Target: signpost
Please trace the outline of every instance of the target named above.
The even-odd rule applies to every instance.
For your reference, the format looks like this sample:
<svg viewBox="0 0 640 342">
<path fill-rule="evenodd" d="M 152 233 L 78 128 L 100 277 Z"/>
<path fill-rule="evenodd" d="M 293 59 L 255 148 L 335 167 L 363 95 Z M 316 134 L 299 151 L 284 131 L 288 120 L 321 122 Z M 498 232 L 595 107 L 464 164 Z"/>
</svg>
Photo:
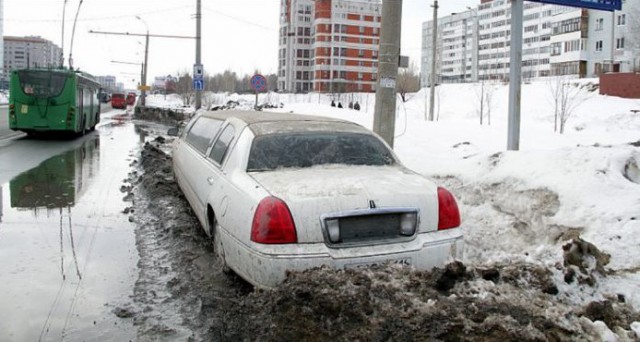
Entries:
<svg viewBox="0 0 640 342">
<path fill-rule="evenodd" d="M 201 64 L 194 64 L 193 69 L 193 88 L 196 92 L 200 92 L 204 90 L 204 74 L 203 65 Z"/>
<path fill-rule="evenodd" d="M 258 94 L 259 92 L 263 92 L 267 90 L 267 80 L 263 75 L 259 74 L 255 74 L 251 79 L 250 82 L 251 86 L 254 90 L 256 94 L 256 98 L 254 108 L 258 110 Z"/>
<path fill-rule="evenodd" d="M 195 91 L 203 91 L 204 87 L 204 80 L 201 78 L 194 78 L 193 81 L 193 87 Z"/>
<path fill-rule="evenodd" d="M 519 150 L 521 99 L 521 77 L 523 34 L 523 4 L 524 0 L 511 0 L 511 21 L 510 64 L 509 113 L 507 150 Z M 528 1 L 551 4 L 608 11 L 622 10 L 622 0 L 528 0 Z"/>
</svg>

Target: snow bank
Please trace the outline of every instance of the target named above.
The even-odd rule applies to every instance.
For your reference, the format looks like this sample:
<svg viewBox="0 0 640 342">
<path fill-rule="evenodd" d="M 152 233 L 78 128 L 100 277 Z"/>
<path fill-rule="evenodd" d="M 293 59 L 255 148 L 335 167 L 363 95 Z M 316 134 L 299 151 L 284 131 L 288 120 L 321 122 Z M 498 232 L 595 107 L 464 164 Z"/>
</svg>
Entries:
<svg viewBox="0 0 640 342">
<path fill-rule="evenodd" d="M 523 85 L 520 151 L 506 151 L 507 131 L 508 85 L 485 83 L 484 90 L 490 92 L 492 100 L 484 105 L 485 114 L 481 126 L 479 116 L 481 84 L 445 84 L 436 89 L 436 122 L 424 121 L 428 91 L 410 94 L 408 103 L 397 103 L 395 151 L 407 166 L 434 179 L 454 192 L 460 203 L 466 237 L 465 263 L 473 264 L 528 262 L 552 267 L 563 262 L 563 246 L 578 236 L 592 244 L 604 255 L 610 256 L 601 272 L 584 276 L 596 282 L 591 290 L 579 290 L 574 283 L 561 288 L 569 299 L 579 303 L 619 294 L 635 307 L 640 308 L 640 226 L 640 185 L 638 179 L 640 160 L 640 115 L 630 110 L 640 109 L 640 101 L 598 95 L 594 85 L 598 80 L 572 81 L 582 86 L 575 99 L 577 106 L 567 121 L 564 135 L 554 132 L 554 105 L 550 90 L 551 82 L 541 81 Z M 260 94 L 259 103 L 284 104 L 283 108 L 269 110 L 342 118 L 372 128 L 375 94 L 342 94 L 338 96 L 323 94 L 270 94 Z M 215 94 L 215 103 L 226 103 L 230 100 L 242 103 L 253 103 L 254 95 Z M 347 109 L 349 102 L 360 104 L 361 111 Z M 329 106 L 332 100 L 343 105 L 343 109 Z M 556 272 L 559 280 L 564 275 Z"/>
</svg>

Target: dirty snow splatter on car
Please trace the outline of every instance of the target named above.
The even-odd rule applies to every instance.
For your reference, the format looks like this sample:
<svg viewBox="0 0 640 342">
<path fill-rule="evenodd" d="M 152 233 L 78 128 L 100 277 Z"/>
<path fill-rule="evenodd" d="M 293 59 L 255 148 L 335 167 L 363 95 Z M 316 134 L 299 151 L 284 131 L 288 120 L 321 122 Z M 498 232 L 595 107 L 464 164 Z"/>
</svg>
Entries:
<svg viewBox="0 0 640 342">
<path fill-rule="evenodd" d="M 609 260 L 608 255 L 580 237 L 579 230 L 562 229 L 553 238 L 563 242 L 554 263 L 503 259 L 496 263 L 466 265 L 456 262 L 430 272 L 417 271 L 406 267 L 387 265 L 358 269 L 337 270 L 323 268 L 290 274 L 282 285 L 271 291 L 256 291 L 234 275 L 225 275 L 213 254 L 210 243 L 173 180 L 170 157 L 166 152 L 169 141 L 151 134 L 132 171 L 125 187 L 133 204 L 125 210 L 137 225 L 137 242 L 140 255 L 140 273 L 130 311 L 137 326 L 140 340 L 188 338 L 198 340 L 393 340 L 561 340 L 634 340 L 638 338 L 640 315 L 627 305 L 625 296 L 616 293 L 596 295 L 598 282 L 608 276 L 604 267 Z M 530 201 L 529 207 L 538 209 L 523 215 L 518 204 L 496 198 L 495 210 L 509 219 L 504 224 L 528 233 L 525 227 L 558 210 L 558 196 L 546 189 L 521 191 L 517 195 Z M 449 185 L 467 205 L 473 202 L 473 191 L 454 178 L 440 180 Z M 474 246 L 471 253 L 489 252 L 498 246 Z M 496 183 L 493 193 L 510 190 Z"/>
</svg>

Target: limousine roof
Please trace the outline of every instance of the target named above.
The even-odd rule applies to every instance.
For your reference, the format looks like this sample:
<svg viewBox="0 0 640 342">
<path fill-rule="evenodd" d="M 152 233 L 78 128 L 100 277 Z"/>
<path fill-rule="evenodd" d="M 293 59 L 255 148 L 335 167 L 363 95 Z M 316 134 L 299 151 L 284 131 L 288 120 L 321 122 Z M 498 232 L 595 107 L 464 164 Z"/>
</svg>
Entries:
<svg viewBox="0 0 640 342">
<path fill-rule="evenodd" d="M 370 131 L 359 125 L 349 121 L 319 116 L 284 113 L 279 113 L 260 111 L 249 111 L 232 110 L 228 111 L 208 111 L 202 112 L 202 116 L 220 120 L 226 120 L 231 118 L 235 118 L 245 123 L 253 131 L 255 135 L 261 135 L 283 133 L 320 131 L 335 132 L 370 133 Z"/>
</svg>

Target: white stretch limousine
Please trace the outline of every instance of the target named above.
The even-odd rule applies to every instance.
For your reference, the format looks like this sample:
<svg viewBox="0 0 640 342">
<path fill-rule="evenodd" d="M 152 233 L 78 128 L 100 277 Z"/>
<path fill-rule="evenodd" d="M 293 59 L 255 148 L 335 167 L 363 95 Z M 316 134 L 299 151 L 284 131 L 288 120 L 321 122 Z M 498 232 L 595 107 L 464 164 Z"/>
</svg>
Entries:
<svg viewBox="0 0 640 342">
<path fill-rule="evenodd" d="M 323 265 L 341 268 L 390 262 L 411 265 L 419 269 L 428 269 L 462 257 L 463 237 L 457 204 L 451 193 L 403 166 L 385 142 L 372 132 L 351 122 L 322 117 L 247 111 L 201 112 L 190 121 L 173 145 L 173 163 L 176 179 L 206 232 L 213 240 L 215 252 L 224 264 L 256 287 L 272 288 L 284 280 L 287 270 L 297 271 Z M 178 135 L 177 129 L 171 129 L 169 135 Z"/>
</svg>

